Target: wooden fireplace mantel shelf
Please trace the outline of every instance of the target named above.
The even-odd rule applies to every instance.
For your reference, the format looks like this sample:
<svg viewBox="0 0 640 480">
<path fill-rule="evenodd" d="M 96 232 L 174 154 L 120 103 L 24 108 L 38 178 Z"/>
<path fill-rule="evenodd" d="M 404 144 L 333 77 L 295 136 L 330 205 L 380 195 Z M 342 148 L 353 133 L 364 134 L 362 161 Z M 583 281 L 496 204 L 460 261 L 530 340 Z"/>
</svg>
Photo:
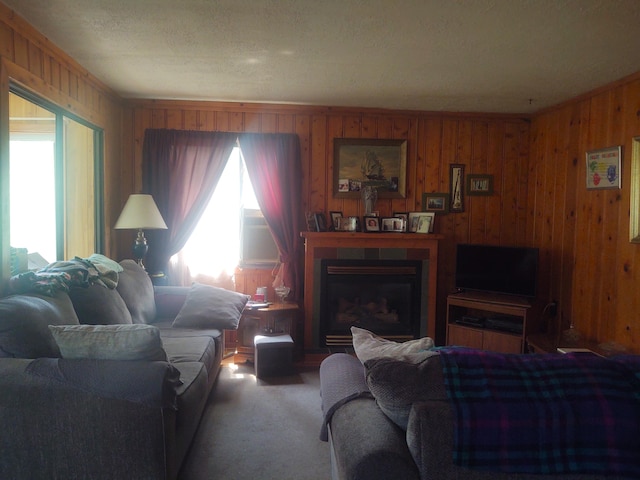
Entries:
<svg viewBox="0 0 640 480">
<path fill-rule="evenodd" d="M 314 286 L 314 261 L 319 258 L 327 258 L 327 252 L 332 249 L 343 248 L 395 248 L 419 251 L 424 251 L 424 257 L 429 259 L 428 304 L 427 335 L 435 339 L 435 314 L 437 275 L 438 242 L 446 237 L 440 234 L 406 233 L 389 233 L 385 232 L 377 233 L 351 232 L 300 232 L 305 241 L 305 260 L 304 311 L 305 315 L 304 342 L 305 348 L 311 348 L 313 344 L 313 316 L 314 308 L 313 304 Z"/>
<path fill-rule="evenodd" d="M 352 232 L 301 232 L 301 236 L 305 238 L 307 248 L 311 245 L 315 247 L 332 246 L 362 246 L 366 248 L 369 245 L 373 245 L 377 248 L 423 248 L 428 243 L 443 239 L 445 235 L 435 234 L 411 233 L 374 233 Z"/>
</svg>

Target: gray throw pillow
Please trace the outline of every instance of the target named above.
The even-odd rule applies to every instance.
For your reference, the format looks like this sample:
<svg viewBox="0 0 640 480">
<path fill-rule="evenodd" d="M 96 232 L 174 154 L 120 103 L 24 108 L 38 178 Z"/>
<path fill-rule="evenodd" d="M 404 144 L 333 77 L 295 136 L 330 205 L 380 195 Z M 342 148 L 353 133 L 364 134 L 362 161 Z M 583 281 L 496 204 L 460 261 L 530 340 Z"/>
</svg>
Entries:
<svg viewBox="0 0 640 480">
<path fill-rule="evenodd" d="M 0 299 L 0 357 L 30 358 L 49 357 L 53 358 L 60 357 L 60 351 L 47 325 L 78 324 L 78 320 L 69 296 L 63 292 L 59 292 L 53 297 L 35 294 L 27 294 L 13 295 Z"/>
<path fill-rule="evenodd" d="M 117 290 L 108 288 L 102 285 L 94 284 L 87 288 L 79 287 L 72 287 L 69 292 L 70 297 L 79 320 L 81 324 L 95 325 L 132 324 L 132 318 L 127 306 Z"/>
<path fill-rule="evenodd" d="M 357 357 L 364 364 L 367 360 L 375 358 L 388 357 L 399 360 L 417 363 L 428 357 L 436 354 L 433 350 L 434 344 L 432 339 L 428 337 L 421 338 L 404 342 L 396 342 L 382 338 L 367 330 L 352 326 L 351 329 L 354 349 Z"/>
<path fill-rule="evenodd" d="M 366 361 L 365 370 L 367 384 L 379 407 L 393 422 L 406 431 L 410 412 L 413 404 L 418 401 L 441 400 L 446 401 L 448 397 L 445 390 L 440 357 L 436 354 L 417 363 L 398 361 L 391 358 L 379 358 Z"/>
<path fill-rule="evenodd" d="M 167 361 L 167 355 L 163 348 L 159 329 L 154 326 L 138 324 L 133 325 L 97 325 L 49 326 L 49 327 L 64 359 L 132 360 Z"/>
<path fill-rule="evenodd" d="M 133 324 L 147 324 L 152 322 L 156 316 L 156 307 L 154 295 L 154 288 L 151 280 L 146 271 L 133 260 L 127 259 L 120 263 L 122 270 L 119 275 L 118 283 L 116 288 L 130 312 Z"/>
<path fill-rule="evenodd" d="M 233 329 L 237 329 L 242 312 L 250 296 L 221 288 L 202 284 L 194 283 L 191 287 L 183 306 L 173 322 L 173 327 L 196 328 Z"/>
</svg>

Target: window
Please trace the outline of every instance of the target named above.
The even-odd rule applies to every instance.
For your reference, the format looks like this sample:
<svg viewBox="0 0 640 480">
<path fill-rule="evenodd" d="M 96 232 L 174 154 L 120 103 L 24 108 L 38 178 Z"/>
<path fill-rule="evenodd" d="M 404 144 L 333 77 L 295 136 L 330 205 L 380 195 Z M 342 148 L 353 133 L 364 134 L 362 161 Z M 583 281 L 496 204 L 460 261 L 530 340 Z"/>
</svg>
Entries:
<svg viewBox="0 0 640 480">
<path fill-rule="evenodd" d="M 232 152 L 207 208 L 187 243 L 180 253 L 193 277 L 200 274 L 216 277 L 223 273 L 232 275 L 239 264 L 250 266 L 273 266 L 277 260 L 277 248 L 263 218 L 244 164 L 240 150 L 237 146 Z"/>
<path fill-rule="evenodd" d="M 12 87 L 9 98 L 10 163 L 10 243 L 12 247 L 26 249 L 29 254 L 37 253 L 48 262 L 66 259 L 76 256 L 88 256 L 102 249 L 102 224 L 101 153 L 101 132 L 78 119 L 70 116 L 61 109 L 17 88 Z"/>
</svg>

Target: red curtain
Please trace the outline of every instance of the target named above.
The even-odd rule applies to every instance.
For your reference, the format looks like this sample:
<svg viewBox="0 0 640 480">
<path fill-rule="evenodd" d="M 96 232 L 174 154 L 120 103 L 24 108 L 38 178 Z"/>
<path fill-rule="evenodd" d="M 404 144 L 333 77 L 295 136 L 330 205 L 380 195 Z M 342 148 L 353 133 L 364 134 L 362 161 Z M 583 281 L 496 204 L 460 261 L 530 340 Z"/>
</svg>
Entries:
<svg viewBox="0 0 640 480">
<path fill-rule="evenodd" d="M 261 210 L 279 248 L 281 265 L 274 286 L 282 283 L 291 288 L 290 299 L 300 301 L 303 295 L 302 247 L 300 235 L 303 218 L 301 191 L 302 175 L 299 136 L 292 134 L 258 134 L 246 133 L 238 136 L 239 144 L 254 191 Z"/>
<path fill-rule="evenodd" d="M 168 227 L 168 230 L 154 230 L 145 232 L 149 239 L 150 249 L 145 261 L 149 272 L 167 271 L 167 267 L 170 257 L 182 249 L 196 226 L 211 197 L 232 150 L 237 145 L 237 133 L 192 131 L 159 129 L 147 129 L 145 133 L 143 148 L 143 191 L 152 195 Z"/>
</svg>

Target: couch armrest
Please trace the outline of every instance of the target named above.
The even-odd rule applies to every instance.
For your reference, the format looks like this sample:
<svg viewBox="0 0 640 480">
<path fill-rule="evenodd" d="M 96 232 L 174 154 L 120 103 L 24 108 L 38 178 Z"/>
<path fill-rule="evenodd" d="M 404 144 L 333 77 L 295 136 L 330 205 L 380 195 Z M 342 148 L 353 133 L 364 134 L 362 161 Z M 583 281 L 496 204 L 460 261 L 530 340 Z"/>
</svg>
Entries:
<svg viewBox="0 0 640 480">
<path fill-rule="evenodd" d="M 405 433 L 380 410 L 372 398 L 356 398 L 337 409 L 330 420 L 330 437 L 334 480 L 366 480 L 419 479 L 418 470 L 407 447 Z"/>
<path fill-rule="evenodd" d="M 154 293 L 156 308 L 156 318 L 159 320 L 172 320 L 176 317 L 183 305 L 190 290 L 190 286 L 154 286 Z"/>
<path fill-rule="evenodd" d="M 28 479 L 33 478 L 97 479 L 136 478 L 170 479 L 176 477 L 175 448 L 175 399 L 166 398 L 167 388 L 166 383 L 172 384 L 172 372 L 159 362 L 120 362 L 120 372 L 114 381 L 107 372 L 113 373 L 114 365 L 102 365 L 93 361 L 93 374 L 87 374 L 92 365 L 81 365 L 82 361 L 56 369 L 54 363 L 64 361 L 53 359 L 26 360 L 22 359 L 0 359 L 0 449 L 3 453 L 3 460 L 0 464 L 0 478 Z M 144 382 L 147 386 L 154 384 L 153 393 L 137 399 L 140 395 L 133 386 L 145 370 L 150 378 Z M 78 379 L 82 371 L 94 379 Z"/>
</svg>

